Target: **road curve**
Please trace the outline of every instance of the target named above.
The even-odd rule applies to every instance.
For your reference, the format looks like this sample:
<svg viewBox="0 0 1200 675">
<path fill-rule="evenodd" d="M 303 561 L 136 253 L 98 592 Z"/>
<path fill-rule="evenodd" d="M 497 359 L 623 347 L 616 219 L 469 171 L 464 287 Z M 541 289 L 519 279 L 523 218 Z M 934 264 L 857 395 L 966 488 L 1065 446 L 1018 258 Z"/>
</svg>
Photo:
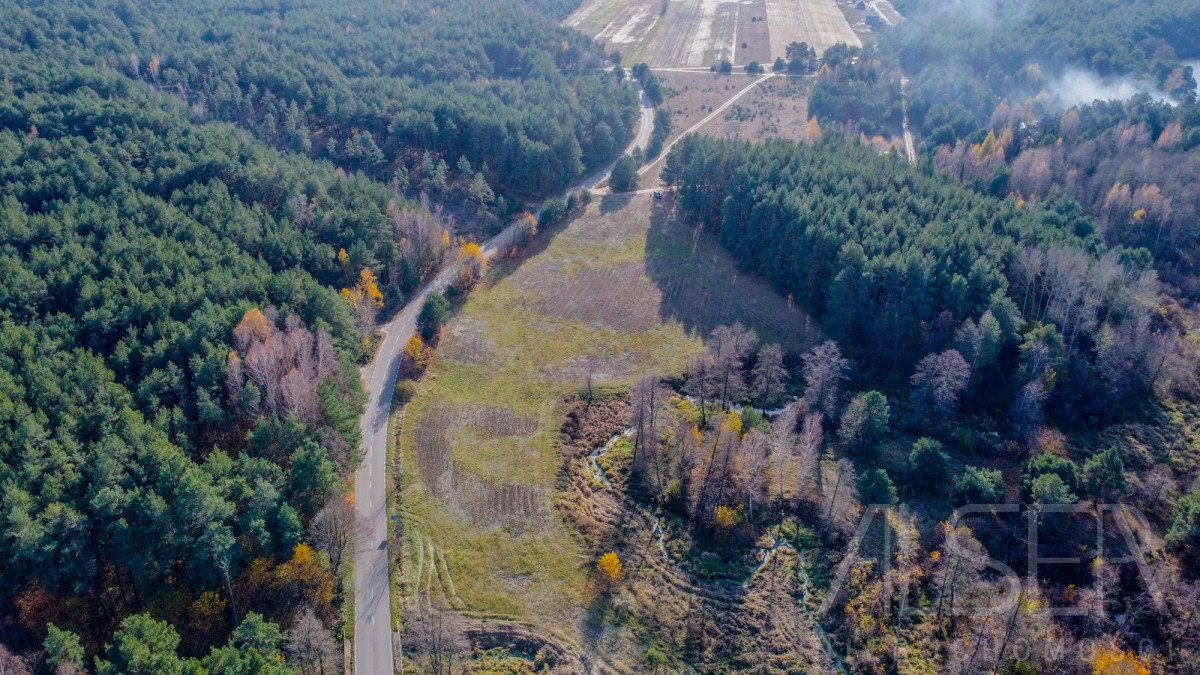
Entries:
<svg viewBox="0 0 1200 675">
<path fill-rule="evenodd" d="M 388 424 L 395 385 L 399 374 L 403 347 L 416 331 L 416 319 L 426 298 L 431 293 L 444 291 L 454 278 L 458 266 L 450 264 L 412 296 L 398 314 L 378 329 L 385 335 L 371 363 L 361 369 L 361 375 L 369 396 L 360 424 L 363 460 L 355 479 L 356 512 L 369 524 L 369 534 L 357 549 L 355 563 L 355 617 L 354 672 L 358 675 L 379 675 L 395 672 L 395 639 L 391 630 L 392 624 L 388 570 L 387 514 L 387 465 Z M 638 131 L 625 153 L 645 147 L 653 131 L 654 110 L 647 96 L 639 88 L 641 105 Z M 516 226 L 509 226 L 485 242 L 482 249 L 488 258 L 510 246 L 516 233 Z M 615 160 L 576 183 L 564 196 L 582 188 L 591 189 L 604 182 L 615 164 Z"/>
</svg>

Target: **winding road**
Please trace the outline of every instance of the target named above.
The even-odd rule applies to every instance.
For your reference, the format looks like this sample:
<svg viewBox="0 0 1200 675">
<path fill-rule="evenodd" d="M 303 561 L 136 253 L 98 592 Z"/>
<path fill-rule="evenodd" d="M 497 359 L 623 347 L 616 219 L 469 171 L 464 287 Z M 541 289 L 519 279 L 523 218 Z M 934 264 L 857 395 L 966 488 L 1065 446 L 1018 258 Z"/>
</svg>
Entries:
<svg viewBox="0 0 1200 675">
<path fill-rule="evenodd" d="M 387 465 L 388 425 L 394 389 L 399 375 L 403 347 L 415 332 L 417 317 L 426 298 L 432 293 L 444 291 L 454 278 L 458 266 L 450 264 L 420 289 L 392 319 L 378 328 L 385 335 L 372 361 L 360 371 L 368 393 L 368 401 L 360 422 L 361 440 L 364 456 L 355 481 L 355 498 L 357 513 L 368 522 L 369 533 L 356 552 L 355 569 L 355 617 L 354 672 L 361 675 L 379 675 L 395 672 L 399 638 L 392 631 L 389 576 L 389 556 L 387 536 Z M 626 153 L 647 146 L 653 131 L 654 109 L 645 93 L 641 91 L 639 128 Z M 510 245 L 516 233 L 516 226 L 510 226 L 483 243 L 483 252 L 489 259 Z M 583 188 L 592 189 L 606 182 L 615 160 L 575 183 L 566 195 Z"/>
</svg>

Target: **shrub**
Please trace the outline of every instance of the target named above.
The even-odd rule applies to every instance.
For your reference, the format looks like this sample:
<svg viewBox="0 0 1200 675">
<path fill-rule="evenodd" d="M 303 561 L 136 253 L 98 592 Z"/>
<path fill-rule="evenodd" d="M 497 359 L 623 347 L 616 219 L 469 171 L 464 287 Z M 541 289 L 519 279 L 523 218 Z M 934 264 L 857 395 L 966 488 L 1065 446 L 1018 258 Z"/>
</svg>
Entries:
<svg viewBox="0 0 1200 675">
<path fill-rule="evenodd" d="M 610 176 L 610 185 L 615 192 L 629 192 L 636 189 L 638 178 L 634 159 L 628 155 L 623 155 L 615 163 Z"/>
<path fill-rule="evenodd" d="M 859 477 L 857 486 L 862 504 L 893 504 L 897 502 L 897 493 L 893 482 L 884 469 L 876 468 L 866 472 Z"/>
<path fill-rule="evenodd" d="M 1000 470 L 972 466 L 968 466 L 955 483 L 954 492 L 959 502 L 966 504 L 994 504 L 1001 503 L 1005 497 L 1004 487 Z"/>
<path fill-rule="evenodd" d="M 451 309 L 450 302 L 443 294 L 433 293 L 427 297 L 418 316 L 417 325 L 421 336 L 428 342 L 434 339 L 440 331 L 441 327 L 449 320 Z"/>
<path fill-rule="evenodd" d="M 915 442 L 909 455 L 909 468 L 913 483 L 929 491 L 941 491 L 949 479 L 949 457 L 938 440 L 927 438 L 920 438 Z"/>
</svg>

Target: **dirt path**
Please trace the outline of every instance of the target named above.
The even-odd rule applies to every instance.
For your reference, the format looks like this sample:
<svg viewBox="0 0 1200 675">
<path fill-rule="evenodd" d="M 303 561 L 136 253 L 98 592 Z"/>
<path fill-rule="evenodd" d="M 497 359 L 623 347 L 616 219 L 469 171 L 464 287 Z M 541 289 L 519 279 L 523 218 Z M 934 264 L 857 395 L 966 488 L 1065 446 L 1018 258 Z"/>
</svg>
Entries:
<svg viewBox="0 0 1200 675">
<path fill-rule="evenodd" d="M 698 130 L 722 113 L 746 94 L 762 83 L 773 78 L 783 76 L 777 73 L 767 73 L 736 93 L 698 122 L 694 124 L 663 148 L 657 158 L 639 169 L 637 174 L 640 176 L 646 173 L 665 158 L 673 147 L 682 139 Z"/>
<path fill-rule="evenodd" d="M 907 90 L 908 78 L 902 75 L 901 78 L 901 92 L 903 115 L 902 121 L 905 152 L 909 162 L 912 166 L 916 164 L 916 159 L 915 148 L 912 134 L 910 130 L 907 103 Z"/>
</svg>

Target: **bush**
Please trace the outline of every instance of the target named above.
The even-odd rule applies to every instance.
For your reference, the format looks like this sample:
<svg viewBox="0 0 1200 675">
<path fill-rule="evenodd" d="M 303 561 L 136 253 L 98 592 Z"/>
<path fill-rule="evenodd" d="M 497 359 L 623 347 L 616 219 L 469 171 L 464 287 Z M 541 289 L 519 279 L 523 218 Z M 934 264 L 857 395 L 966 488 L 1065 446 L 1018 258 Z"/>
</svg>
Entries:
<svg viewBox="0 0 1200 675">
<path fill-rule="evenodd" d="M 755 61 L 752 61 L 745 66 L 745 72 L 748 74 L 761 74 L 765 72 L 765 70 L 759 62 Z"/>
<path fill-rule="evenodd" d="M 954 492 L 956 499 L 962 504 L 997 504 L 1003 502 L 1005 493 L 1001 472 L 996 469 L 968 466 L 955 483 Z"/>
<path fill-rule="evenodd" d="M 1178 502 L 1168 530 L 1166 534 L 1166 541 L 1172 546 L 1178 548 L 1187 547 L 1195 549 L 1200 547 L 1200 489 L 1181 498 Z"/>
<path fill-rule="evenodd" d="M 1022 477 L 1022 492 L 1027 497 L 1032 497 L 1034 484 L 1041 476 L 1053 474 L 1057 477 L 1069 493 L 1077 494 L 1079 484 L 1078 479 L 1078 473 L 1075 463 L 1068 459 L 1049 453 L 1043 453 L 1037 457 L 1027 462 Z M 1043 482 L 1043 489 L 1049 489 L 1048 485 Z"/>
<path fill-rule="evenodd" d="M 418 316 L 417 322 L 418 330 L 425 341 L 432 341 L 437 335 L 442 327 L 450 317 L 451 308 L 449 300 L 442 294 L 435 293 L 429 295 L 426 299 Z"/>
<path fill-rule="evenodd" d="M 617 160 L 612 170 L 610 177 L 610 185 L 615 192 L 629 192 L 635 190 L 637 186 L 638 176 L 634 159 L 628 155 L 624 155 Z"/>
<path fill-rule="evenodd" d="M 857 485 L 861 500 L 864 505 L 875 504 L 895 504 L 898 500 L 895 486 L 885 469 L 877 468 L 866 472 L 859 477 Z"/>
<path fill-rule="evenodd" d="M 938 440 L 927 438 L 920 438 L 914 443 L 909 456 L 909 468 L 912 482 L 928 491 L 940 492 L 949 479 L 949 457 Z"/>
<path fill-rule="evenodd" d="M 566 202 L 558 198 L 553 198 L 546 202 L 538 216 L 538 222 L 544 225 L 552 225 L 558 222 L 567 215 L 568 209 Z"/>
</svg>

